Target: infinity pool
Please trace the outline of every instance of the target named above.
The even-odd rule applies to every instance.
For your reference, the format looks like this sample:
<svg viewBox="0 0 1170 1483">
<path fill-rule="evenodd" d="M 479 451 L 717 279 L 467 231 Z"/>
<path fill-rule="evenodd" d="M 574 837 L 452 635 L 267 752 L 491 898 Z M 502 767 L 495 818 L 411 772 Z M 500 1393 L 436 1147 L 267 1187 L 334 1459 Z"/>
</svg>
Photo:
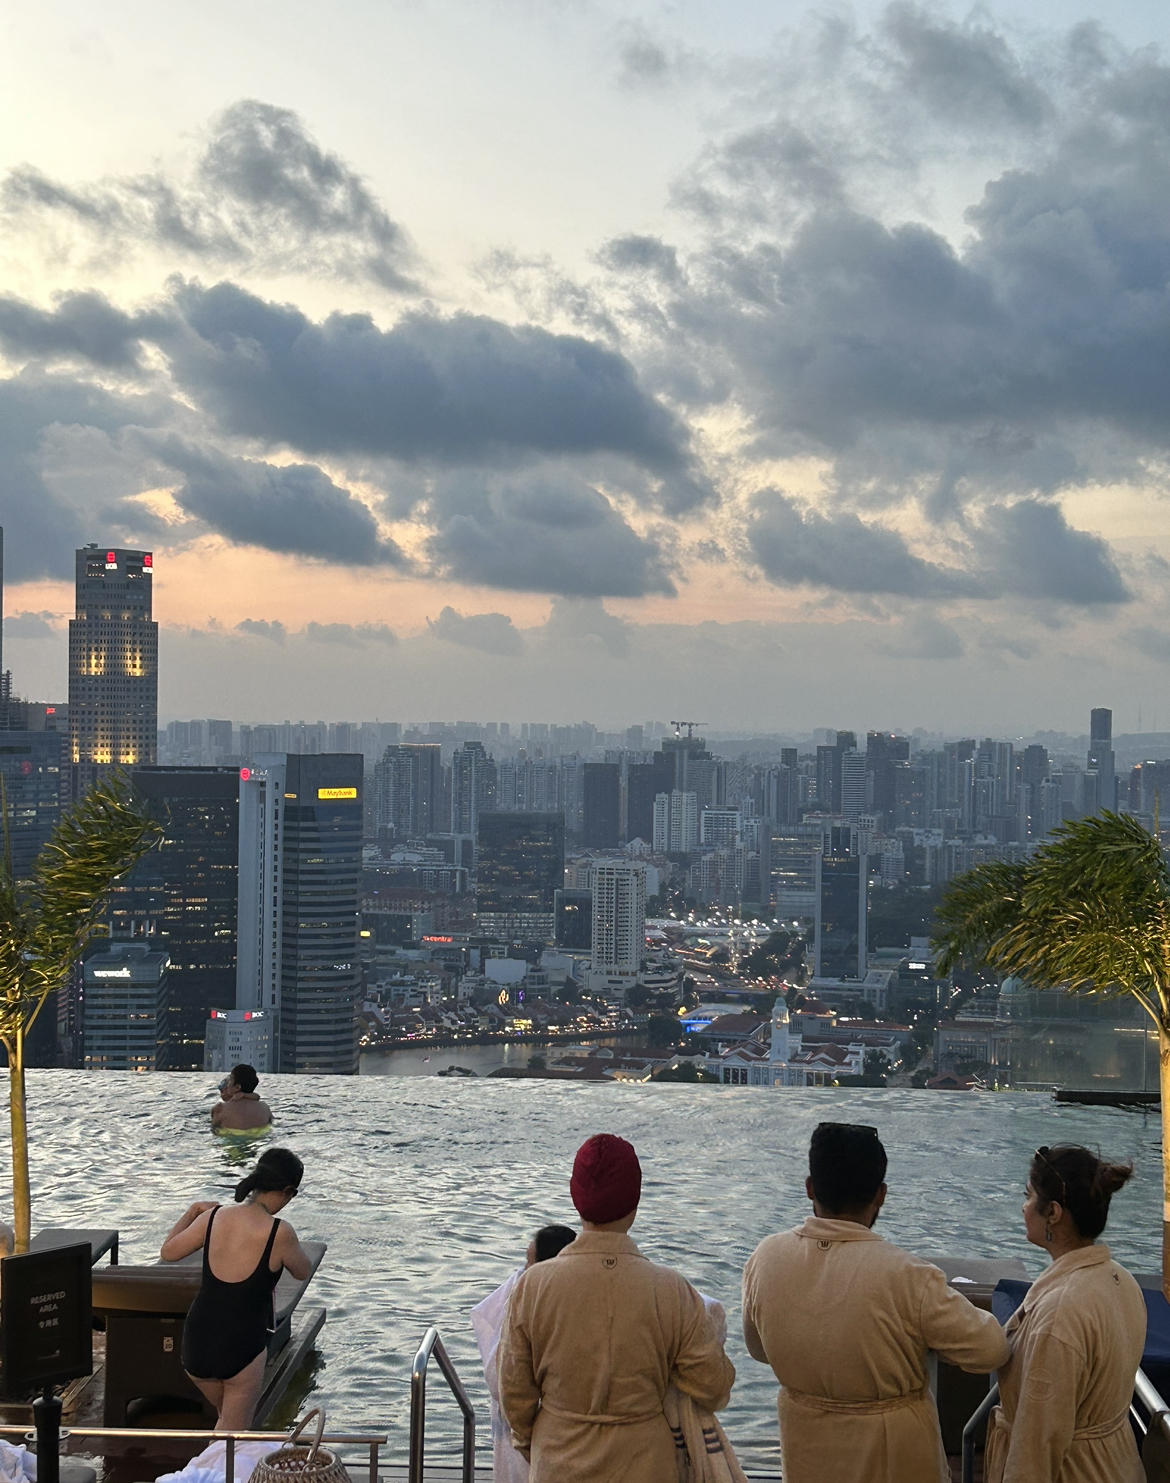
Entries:
<svg viewBox="0 0 1170 1483">
<path fill-rule="evenodd" d="M 567 1183 L 574 1149 L 592 1132 L 613 1131 L 633 1140 L 644 1163 L 644 1202 L 633 1234 L 650 1257 L 675 1267 L 729 1308 L 730 1352 L 739 1376 L 724 1423 L 745 1462 L 758 1467 L 776 1463 L 775 1386 L 768 1371 L 749 1359 L 738 1336 L 740 1270 L 763 1235 L 799 1223 L 809 1208 L 803 1189 L 809 1133 L 825 1117 L 877 1124 L 890 1154 L 890 1197 L 878 1230 L 923 1255 L 1018 1256 L 1037 1274 L 1045 1258 L 1024 1241 L 1020 1208 L 1027 1161 L 1036 1145 L 1072 1139 L 1137 1162 L 1137 1179 L 1116 1198 L 1108 1239 L 1117 1258 L 1135 1269 L 1156 1270 L 1160 1261 L 1160 1129 L 1158 1115 L 1058 1106 L 1046 1095 L 625 1085 L 370 1075 L 352 1079 L 267 1076 L 263 1087 L 278 1117 L 270 1141 L 293 1148 L 307 1165 L 302 1194 L 289 1210 L 300 1235 L 326 1240 L 331 1247 L 309 1296 L 329 1309 L 314 1387 L 334 1426 L 388 1429 L 392 1456 L 406 1460 L 410 1359 L 426 1326 L 436 1323 L 486 1420 L 486 1395 L 467 1318 L 469 1309 L 520 1263 L 531 1230 L 548 1221 L 575 1223 Z M 263 1144 L 234 1148 L 208 1131 L 215 1076 L 36 1071 L 29 1073 L 34 1225 L 118 1226 L 124 1262 L 152 1262 L 172 1221 L 195 1198 L 230 1199 L 233 1185 Z M 427 1421 L 436 1452 L 457 1448 L 456 1408 L 435 1390 Z M 0 1150 L 0 1214 L 9 1219 L 10 1176 L 6 1113 Z"/>
</svg>

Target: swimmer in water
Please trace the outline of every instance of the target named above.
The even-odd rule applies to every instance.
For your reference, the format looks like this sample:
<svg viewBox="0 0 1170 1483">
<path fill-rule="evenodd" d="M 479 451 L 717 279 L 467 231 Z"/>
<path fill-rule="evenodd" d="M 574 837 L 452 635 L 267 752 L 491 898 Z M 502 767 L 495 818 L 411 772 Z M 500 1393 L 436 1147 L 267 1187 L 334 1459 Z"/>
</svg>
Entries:
<svg viewBox="0 0 1170 1483">
<path fill-rule="evenodd" d="M 272 1116 L 268 1103 L 261 1100 L 255 1089 L 258 1083 L 258 1075 L 251 1065 L 241 1063 L 233 1068 L 227 1079 L 221 1085 L 221 1101 L 213 1106 L 211 1114 L 213 1129 L 227 1131 L 251 1131 L 264 1129 L 271 1124 Z"/>
</svg>

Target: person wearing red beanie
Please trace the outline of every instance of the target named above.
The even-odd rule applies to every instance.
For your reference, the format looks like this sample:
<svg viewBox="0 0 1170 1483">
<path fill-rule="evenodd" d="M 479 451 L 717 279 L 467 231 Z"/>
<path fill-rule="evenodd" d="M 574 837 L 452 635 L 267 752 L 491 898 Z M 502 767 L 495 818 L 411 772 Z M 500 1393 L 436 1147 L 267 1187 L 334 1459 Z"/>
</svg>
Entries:
<svg viewBox="0 0 1170 1483">
<path fill-rule="evenodd" d="M 628 1234 L 637 1214 L 641 1191 L 641 1167 L 632 1144 L 619 1137 L 603 1133 L 586 1140 L 575 1157 L 569 1194 L 581 1217 L 582 1234 L 553 1259 L 527 1269 L 513 1290 L 498 1356 L 501 1408 L 512 1430 L 514 1445 L 531 1462 L 530 1483 L 677 1483 L 676 1443 L 663 1411 L 664 1394 L 672 1384 L 709 1412 L 726 1406 L 736 1374 L 715 1333 L 700 1293 L 680 1275 L 645 1258 Z"/>
</svg>

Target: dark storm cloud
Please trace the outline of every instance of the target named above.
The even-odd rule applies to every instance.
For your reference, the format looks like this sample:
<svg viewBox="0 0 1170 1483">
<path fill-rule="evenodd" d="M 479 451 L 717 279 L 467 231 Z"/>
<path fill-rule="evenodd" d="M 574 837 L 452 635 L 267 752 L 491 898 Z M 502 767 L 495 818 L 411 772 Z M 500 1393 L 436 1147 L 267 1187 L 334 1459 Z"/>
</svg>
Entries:
<svg viewBox="0 0 1170 1483">
<path fill-rule="evenodd" d="M 184 479 L 172 495 L 180 507 L 232 542 L 352 566 L 403 565 L 406 559 L 395 543 L 380 536 L 375 519 L 366 506 L 314 465 L 298 464 L 279 466 L 257 461 L 228 457 L 172 439 L 159 439 L 152 442 L 154 454 Z"/>
<path fill-rule="evenodd" d="M 482 316 L 409 314 L 388 330 L 380 330 L 368 314 L 334 315 L 317 324 L 292 306 L 273 304 L 226 283 L 210 289 L 188 284 L 176 293 L 185 329 L 164 342 L 177 380 L 230 432 L 289 444 L 310 453 L 360 454 L 451 463 L 510 461 L 525 455 L 617 453 L 656 473 L 668 486 L 667 500 L 683 507 L 707 494 L 691 466 L 687 431 L 675 417 L 644 391 L 627 359 L 582 337 L 552 334 L 534 326 L 512 327 Z"/>
<path fill-rule="evenodd" d="M 1131 596 L 1115 563 L 1107 543 L 1099 537 L 1070 527 L 1058 505 L 1046 501 L 1025 499 L 1008 506 L 994 505 L 983 513 L 977 550 L 989 569 L 989 582 L 1001 584 L 1003 591 L 1016 595 L 1077 604 L 1117 604 L 1129 601 Z"/>
<path fill-rule="evenodd" d="M 660 540 L 638 534 L 602 493 L 572 475 L 556 472 L 503 480 L 478 475 L 454 476 L 440 482 L 427 512 L 435 532 L 427 543 L 428 554 L 439 574 L 474 585 L 582 597 L 616 596 L 635 597 L 653 593 L 674 594 L 669 555 Z"/>
<path fill-rule="evenodd" d="M 961 570 L 942 567 L 912 554 L 901 535 L 880 525 L 864 522 L 851 512 L 825 514 L 803 507 L 779 491 L 765 491 L 756 497 L 746 529 L 747 543 L 755 560 L 771 581 L 780 586 L 809 585 L 856 593 L 887 593 L 930 598 L 979 595 L 979 583 Z"/>
<path fill-rule="evenodd" d="M 34 640 L 59 637 L 61 615 L 47 610 L 38 612 L 24 611 L 6 615 L 4 619 L 4 635 L 6 639 Z"/>
<path fill-rule="evenodd" d="M 280 272 L 327 272 L 343 278 L 366 280 L 396 292 L 415 287 L 407 275 L 413 255 L 402 228 L 392 220 L 361 178 L 342 159 L 318 146 L 295 113 L 263 102 L 242 99 L 214 119 L 206 145 L 189 180 L 174 181 L 159 172 L 107 179 L 96 185 L 66 186 L 28 165 L 10 171 L 0 188 L 0 208 L 14 221 L 37 219 L 92 235 L 101 245 L 131 250 L 148 243 L 173 255 L 218 264 Z"/>
<path fill-rule="evenodd" d="M 668 282 L 676 281 L 680 275 L 677 249 L 655 236 L 629 234 L 612 239 L 604 244 L 597 257 L 605 267 L 620 273 L 647 273 Z"/>
<path fill-rule="evenodd" d="M 107 489 L 96 484 L 85 498 L 70 498 L 45 477 L 44 446 L 58 429 L 88 429 L 114 436 L 127 425 L 150 426 L 173 416 L 173 407 L 162 397 L 126 396 L 65 376 L 26 372 L 0 381 L 0 524 L 5 528 L 7 574 L 13 582 L 47 576 L 63 578 L 72 575 L 72 549 L 94 539 L 134 540 L 143 527 L 145 511 L 110 500 Z"/>
<path fill-rule="evenodd" d="M 427 619 L 428 630 L 435 638 L 497 656 L 516 656 L 524 651 L 524 641 L 522 635 L 514 626 L 510 616 L 496 612 L 465 615 L 446 605 L 436 620 Z"/>
<path fill-rule="evenodd" d="M 704 385 L 747 413 L 757 450 L 773 455 L 821 454 L 835 465 L 830 490 L 920 497 L 932 520 L 976 513 L 985 501 L 1140 475 L 1170 450 L 1170 69 L 1151 52 L 1129 54 L 1081 27 L 1032 56 L 985 22 L 952 23 L 920 7 L 897 5 L 867 34 L 830 18 L 802 40 L 796 59 L 778 59 L 774 89 L 759 91 L 752 108 L 771 112 L 713 146 L 679 185 L 679 199 L 696 210 L 708 239 L 684 261 L 679 279 L 644 291 L 668 329 L 651 384 L 670 384 L 670 361 L 702 365 Z M 968 190 L 967 235 L 913 219 L 929 192 L 946 191 L 953 212 L 955 186 Z"/>
<path fill-rule="evenodd" d="M 163 318 L 151 312 L 128 314 L 114 307 L 101 293 L 90 291 L 61 294 L 53 311 L 44 310 L 10 295 L 0 295 L 0 348 L 9 358 L 42 361 L 79 360 L 108 369 L 131 371 L 138 370 L 141 340 L 157 337 L 163 328 Z"/>
</svg>

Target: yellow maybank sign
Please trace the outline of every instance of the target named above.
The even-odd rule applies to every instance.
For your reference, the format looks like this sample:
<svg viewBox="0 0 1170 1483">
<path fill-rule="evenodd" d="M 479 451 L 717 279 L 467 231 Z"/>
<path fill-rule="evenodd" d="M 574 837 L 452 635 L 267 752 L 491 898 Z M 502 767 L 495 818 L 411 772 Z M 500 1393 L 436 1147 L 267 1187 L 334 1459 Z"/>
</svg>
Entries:
<svg viewBox="0 0 1170 1483">
<path fill-rule="evenodd" d="M 357 787 L 325 787 L 317 789 L 317 796 L 319 800 L 355 800 L 358 795 Z"/>
</svg>

